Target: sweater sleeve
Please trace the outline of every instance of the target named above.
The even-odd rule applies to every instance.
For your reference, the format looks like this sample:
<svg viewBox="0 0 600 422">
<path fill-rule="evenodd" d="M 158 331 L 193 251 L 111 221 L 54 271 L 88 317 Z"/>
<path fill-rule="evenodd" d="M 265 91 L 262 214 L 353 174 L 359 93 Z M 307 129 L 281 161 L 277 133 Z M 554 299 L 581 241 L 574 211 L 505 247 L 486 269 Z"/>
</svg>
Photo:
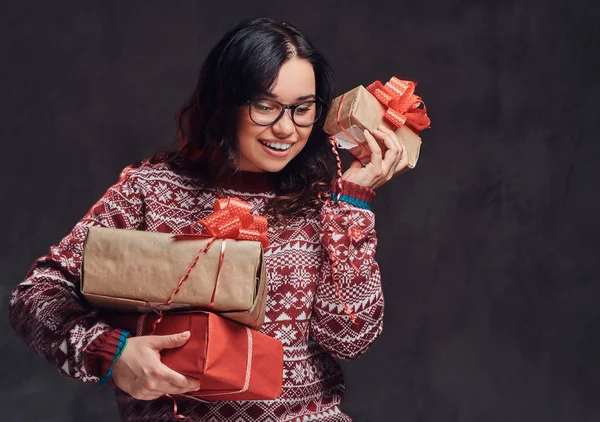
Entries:
<svg viewBox="0 0 600 422">
<path fill-rule="evenodd" d="M 28 346 L 46 359 L 65 375 L 83 382 L 96 382 L 105 375 L 117 351 L 121 330 L 113 329 L 99 319 L 96 312 L 88 306 L 79 293 L 80 268 L 84 243 L 89 226 L 97 226 L 130 229 L 138 229 L 143 223 L 142 198 L 133 180 L 136 166 L 130 165 L 121 172 L 118 182 L 109 188 L 103 196 L 59 243 L 50 247 L 49 252 L 35 261 L 24 279 L 12 292 L 9 305 L 9 320 L 12 327 Z"/>
<path fill-rule="evenodd" d="M 375 228 L 375 217 L 372 211 L 347 202 L 341 201 L 326 201 L 321 212 L 322 267 L 311 319 L 311 332 L 314 339 L 333 356 L 340 359 L 353 359 L 363 354 L 382 331 L 384 303 L 379 267 L 375 259 L 377 240 Z M 373 190 L 342 180 L 342 187 L 344 195 L 357 200 L 352 202 L 370 204 L 375 195 Z M 345 310 L 344 303 L 356 317 L 354 324 Z M 333 266 L 333 257 L 337 258 L 337 271 Z M 334 271 L 338 289 L 334 281 Z M 334 194 L 338 190 L 334 187 Z"/>
</svg>

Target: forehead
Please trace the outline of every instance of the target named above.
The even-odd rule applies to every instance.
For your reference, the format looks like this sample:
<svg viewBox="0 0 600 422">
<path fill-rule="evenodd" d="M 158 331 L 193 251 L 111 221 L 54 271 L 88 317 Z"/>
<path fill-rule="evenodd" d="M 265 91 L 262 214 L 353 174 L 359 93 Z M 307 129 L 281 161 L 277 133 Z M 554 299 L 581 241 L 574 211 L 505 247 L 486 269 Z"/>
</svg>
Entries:
<svg viewBox="0 0 600 422">
<path fill-rule="evenodd" d="M 275 95 L 279 101 L 286 102 L 291 102 L 300 97 L 311 95 L 316 95 L 316 87 L 314 71 L 312 64 L 307 60 L 294 57 L 283 64 L 275 81 L 270 91 Z"/>
</svg>

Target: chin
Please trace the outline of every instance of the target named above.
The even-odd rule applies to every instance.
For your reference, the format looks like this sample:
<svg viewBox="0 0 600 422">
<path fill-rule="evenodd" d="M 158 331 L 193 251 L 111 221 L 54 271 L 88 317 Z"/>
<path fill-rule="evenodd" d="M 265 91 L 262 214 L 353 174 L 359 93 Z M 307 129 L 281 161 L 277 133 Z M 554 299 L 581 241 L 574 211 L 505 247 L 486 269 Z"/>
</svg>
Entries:
<svg viewBox="0 0 600 422">
<path fill-rule="evenodd" d="M 257 164 L 253 163 L 252 165 L 242 165 L 239 169 L 243 171 L 258 172 L 264 172 L 275 173 L 281 171 L 289 162 L 284 163 L 263 163 Z"/>
<path fill-rule="evenodd" d="M 291 162 L 293 158 L 288 160 L 283 161 L 279 160 L 262 160 L 264 159 L 254 161 L 253 166 L 255 168 L 259 171 L 263 172 L 276 173 L 284 169 Z"/>
<path fill-rule="evenodd" d="M 284 169 L 288 163 L 284 163 L 286 164 L 276 164 L 264 165 L 260 167 L 266 172 L 275 173 L 276 173 Z"/>
</svg>

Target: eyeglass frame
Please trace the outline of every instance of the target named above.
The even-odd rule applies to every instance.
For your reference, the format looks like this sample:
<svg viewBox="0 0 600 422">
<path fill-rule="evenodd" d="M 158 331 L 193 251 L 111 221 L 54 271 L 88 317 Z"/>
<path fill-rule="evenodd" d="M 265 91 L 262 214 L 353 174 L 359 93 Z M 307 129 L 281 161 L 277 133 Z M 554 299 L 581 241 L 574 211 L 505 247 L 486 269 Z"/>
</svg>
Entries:
<svg viewBox="0 0 600 422">
<path fill-rule="evenodd" d="M 257 125 L 267 127 L 276 124 L 283 116 L 288 109 L 292 110 L 291 111 L 290 118 L 295 125 L 301 127 L 309 127 L 314 125 L 322 116 L 323 109 L 325 106 L 325 104 L 320 98 L 316 97 L 310 100 L 306 100 L 296 104 L 284 104 L 274 99 L 265 97 L 246 101 L 245 104 L 249 106 L 248 109 L 250 119 Z M 264 124 L 258 123 L 252 118 L 252 109 L 253 103 L 261 100 L 266 101 L 277 103 L 281 107 L 281 111 L 279 116 L 272 122 L 268 124 Z M 297 123 L 294 118 L 294 114 L 297 107 L 307 103 L 310 103 L 313 102 L 320 105 L 321 107 L 318 118 L 311 123 L 307 125 L 302 125 Z"/>
</svg>

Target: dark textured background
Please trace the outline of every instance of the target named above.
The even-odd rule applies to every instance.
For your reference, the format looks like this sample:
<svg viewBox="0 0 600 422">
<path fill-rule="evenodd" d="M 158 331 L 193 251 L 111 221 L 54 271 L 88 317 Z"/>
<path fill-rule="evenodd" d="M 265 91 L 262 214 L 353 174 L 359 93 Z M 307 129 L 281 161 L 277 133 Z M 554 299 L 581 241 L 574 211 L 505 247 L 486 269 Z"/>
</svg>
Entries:
<svg viewBox="0 0 600 422">
<path fill-rule="evenodd" d="M 349 387 L 344 409 L 358 421 L 504 421 L 600 421 L 600 237 L 598 188 L 600 156 L 598 141 L 599 8 L 590 1 L 416 1 L 368 3 L 231 1 L 125 1 L 3 2 L 0 7 L 0 81 L 2 162 L 0 274 L 1 421 L 117 421 L 111 390 L 67 380 L 20 342 L 6 322 L 8 293 L 24 276 L 34 259 L 63 237 L 117 177 L 124 166 L 170 144 L 174 134 L 173 113 L 193 89 L 200 62 L 222 34 L 242 18 L 267 15 L 290 20 L 303 30 L 330 60 L 336 72 L 338 92 L 396 74 L 419 82 L 418 93 L 424 97 L 434 125 L 423 133 L 422 155 L 417 169 L 379 189 L 375 205 L 380 242 L 378 251 L 386 297 L 385 333 L 362 359 L 344 364 Z"/>
</svg>

